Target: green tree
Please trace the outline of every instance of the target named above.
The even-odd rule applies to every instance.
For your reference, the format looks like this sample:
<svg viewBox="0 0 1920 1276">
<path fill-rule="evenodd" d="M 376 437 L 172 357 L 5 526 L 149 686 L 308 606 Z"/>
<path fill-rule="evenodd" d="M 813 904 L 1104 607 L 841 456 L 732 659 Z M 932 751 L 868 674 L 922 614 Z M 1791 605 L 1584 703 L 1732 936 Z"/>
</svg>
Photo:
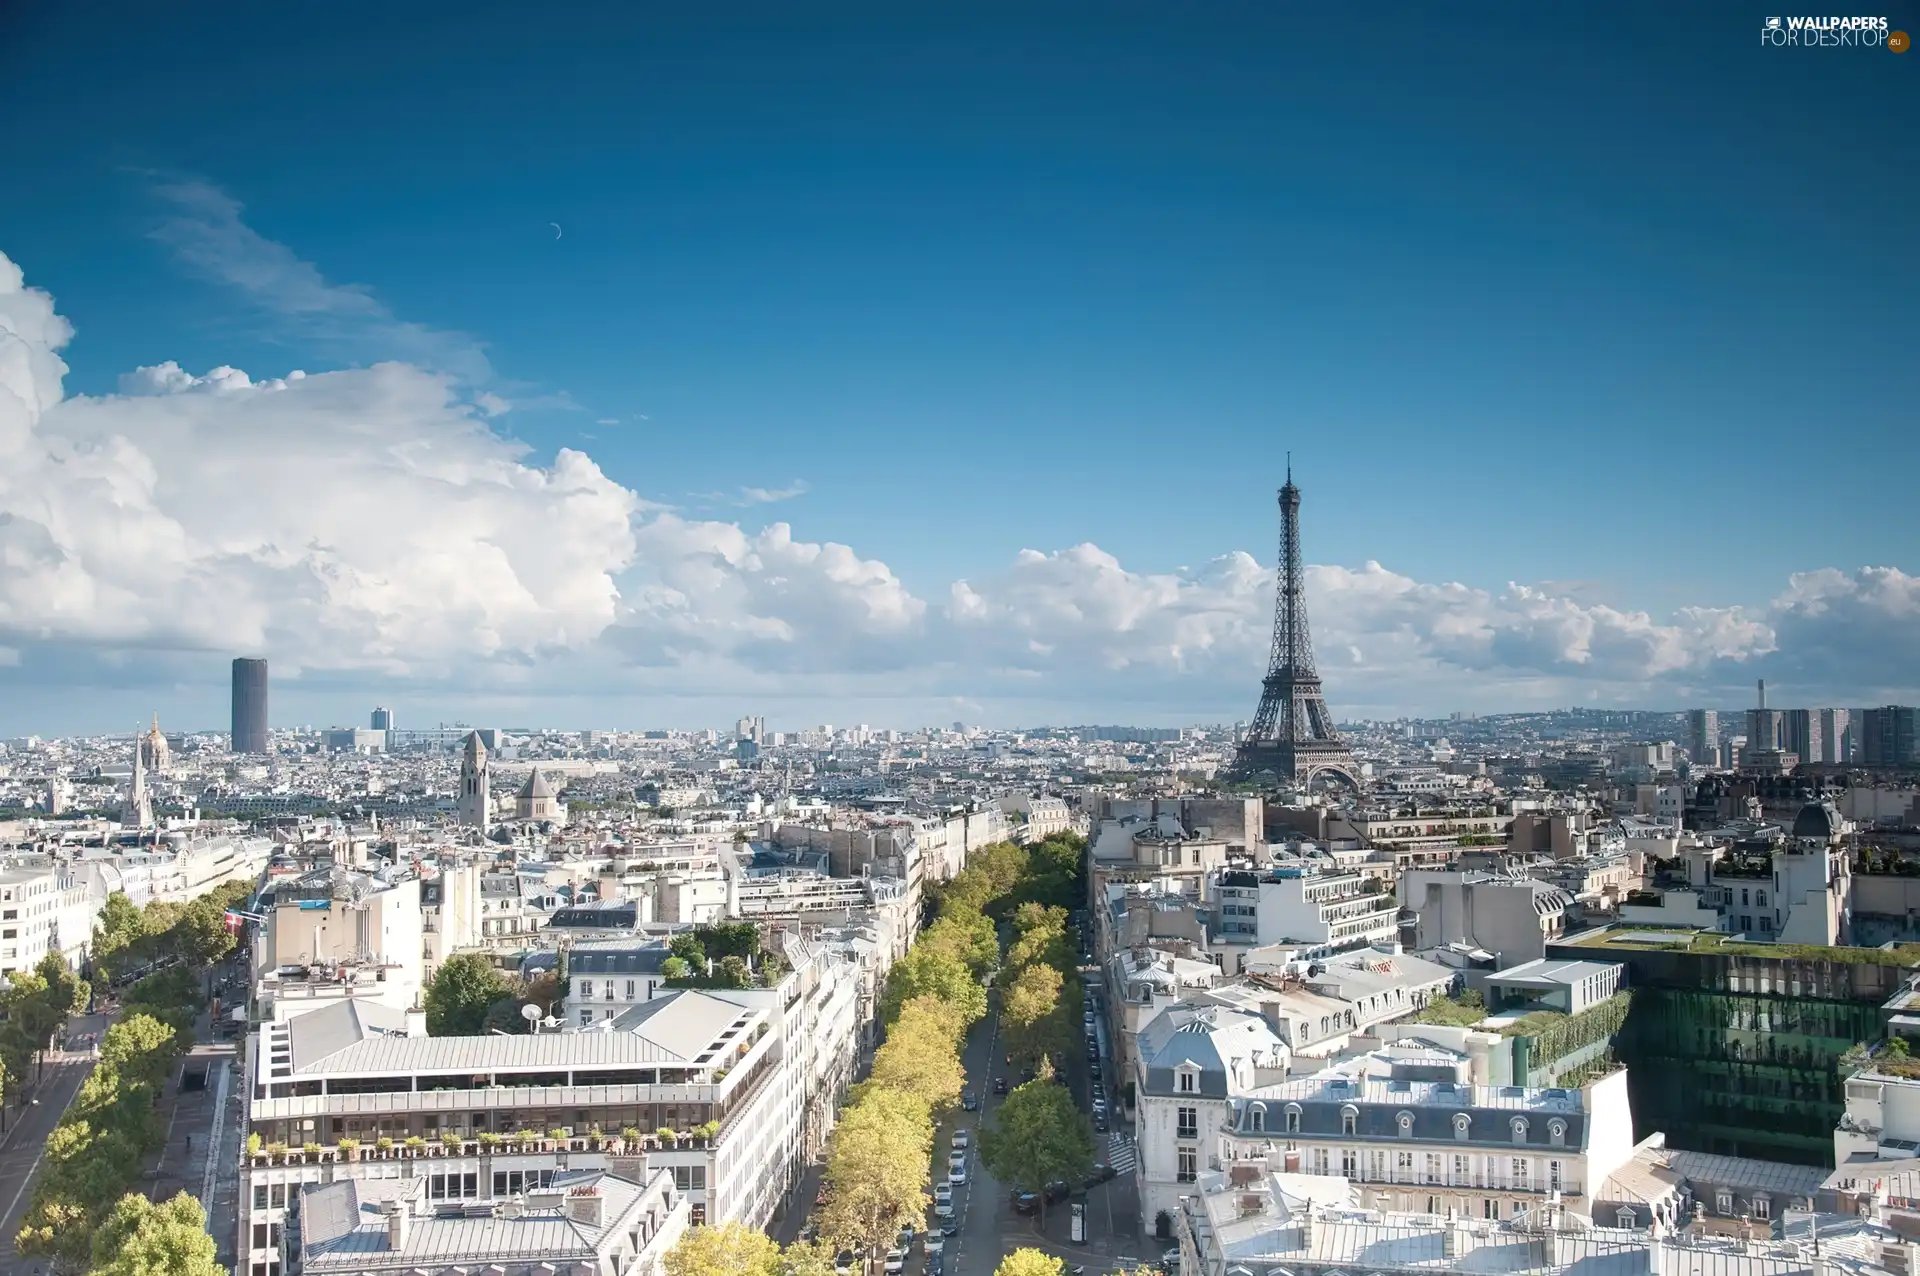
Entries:
<svg viewBox="0 0 1920 1276">
<path fill-rule="evenodd" d="M 870 1084 L 860 1098 L 845 1108 L 830 1140 L 825 1175 L 829 1199 L 821 1217 L 822 1233 L 836 1243 L 873 1255 L 894 1242 L 904 1223 L 920 1224 L 929 1203 L 926 1193 L 932 1148 L 932 1127 L 923 1104 Z"/>
<path fill-rule="evenodd" d="M 97 1230 L 92 1241 L 92 1276 L 224 1276 L 224 1269 L 217 1263 L 215 1242 L 207 1230 L 207 1216 L 199 1201 L 184 1191 L 159 1205 L 136 1193 L 124 1196 Z"/>
<path fill-rule="evenodd" d="M 917 997 L 932 996 L 952 1004 L 971 1025 L 986 1014 L 986 992 L 966 964 L 947 953 L 916 945 L 889 970 L 883 1005 L 883 1021 L 890 1023 L 897 1017 L 905 1003 Z"/>
<path fill-rule="evenodd" d="M 695 968 L 687 959 L 677 956 L 665 958 L 661 965 L 661 972 L 664 982 L 671 984 L 684 982 L 691 978 Z"/>
<path fill-rule="evenodd" d="M 489 1009 L 495 1001 L 513 991 L 510 981 L 481 952 L 455 953 L 437 970 L 428 984 L 424 997 L 428 1034 L 434 1036 L 479 1035 Z"/>
<path fill-rule="evenodd" d="M 45 1050 L 50 1046 L 54 1033 L 87 1002 L 88 984 L 76 976 L 57 953 L 49 953 L 31 971 L 14 974 L 10 990 L 0 998 L 0 1006 L 5 1008 L 5 1024 L 0 1026 L 0 1059 L 9 1075 L 23 1076 L 30 1061 L 37 1055 L 43 1067 Z"/>
<path fill-rule="evenodd" d="M 1002 1004 L 1001 1021 L 1009 1056 L 1033 1066 L 1049 1054 L 1063 1055 L 1070 1039 L 1065 1036 L 1063 1019 L 1060 1013 L 1063 978 L 1054 966 L 1035 963 L 1024 968 L 1005 992 Z"/>
<path fill-rule="evenodd" d="M 1014 1089 L 980 1131 L 979 1146 L 982 1161 L 995 1178 L 1023 1191 L 1042 1193 L 1049 1182 L 1081 1182 L 1090 1171 L 1095 1155 L 1093 1135 L 1087 1117 L 1076 1108 L 1068 1090 L 1055 1082 L 1049 1071 Z"/>
<path fill-rule="evenodd" d="M 139 962 L 139 951 L 148 937 L 144 914 L 123 891 L 114 891 L 107 897 L 96 924 L 91 954 L 96 968 L 110 979 L 115 979 Z"/>
<path fill-rule="evenodd" d="M 768 1236 L 737 1222 L 729 1222 L 718 1226 L 700 1226 L 689 1229 L 664 1257 L 667 1276 L 783 1276 L 781 1247 Z"/>
<path fill-rule="evenodd" d="M 919 998 L 907 1003 L 887 1033 L 887 1040 L 875 1053 L 870 1074 L 871 1082 L 915 1097 L 936 1112 L 957 1105 L 965 1084 L 965 1070 L 958 1055 L 952 1028 L 952 1017 L 935 1008 L 942 1005 L 930 998 Z"/>
<path fill-rule="evenodd" d="M 98 1071 L 116 1072 L 124 1081 L 157 1089 L 165 1079 L 179 1053 L 178 1035 L 172 1027 L 144 1013 L 135 1013 L 111 1025 L 102 1038 Z"/>
<path fill-rule="evenodd" d="M 1012 1250 L 995 1270 L 994 1276 L 1062 1276 L 1065 1261 L 1032 1247 Z"/>
<path fill-rule="evenodd" d="M 835 1276 L 835 1253 L 832 1247 L 822 1242 L 797 1241 L 786 1247 L 782 1256 L 781 1265 L 784 1276 Z"/>
<path fill-rule="evenodd" d="M 992 974 L 1000 958 L 998 935 L 991 920 L 972 908 L 943 910 L 938 920 L 922 934 L 917 943 L 951 955 L 966 964 L 976 979 Z"/>
</svg>

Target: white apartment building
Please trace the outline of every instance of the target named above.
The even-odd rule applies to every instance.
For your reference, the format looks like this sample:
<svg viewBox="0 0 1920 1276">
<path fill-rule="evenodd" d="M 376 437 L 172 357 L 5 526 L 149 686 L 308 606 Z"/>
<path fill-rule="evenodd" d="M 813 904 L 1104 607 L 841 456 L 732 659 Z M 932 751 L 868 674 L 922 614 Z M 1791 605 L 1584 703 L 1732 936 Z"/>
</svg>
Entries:
<svg viewBox="0 0 1920 1276">
<path fill-rule="evenodd" d="M 1143 1227 L 1155 1229 L 1159 1213 L 1177 1214 L 1179 1198 L 1191 1192 L 1200 1172 L 1217 1160 L 1220 1134 L 1229 1127 L 1235 1099 L 1286 1079 L 1290 1051 L 1260 1017 L 1220 1006 L 1180 1004 L 1165 1011 L 1140 1034 L 1135 1074 L 1136 1134 L 1139 1162 L 1136 1174 Z"/>
<path fill-rule="evenodd" d="M 1462 941 L 1496 954 L 1503 966 L 1545 957 L 1546 945 L 1564 934 L 1574 897 L 1559 887 L 1530 878 L 1471 870 L 1412 868 L 1402 873 L 1398 888 L 1399 902 L 1416 913 L 1415 937 L 1409 945 L 1423 951 Z"/>
<path fill-rule="evenodd" d="M 1566 1209 L 1590 1217 L 1593 1192 L 1632 1157 L 1634 1147 L 1625 1070 L 1616 1070 L 1578 1090 L 1475 1085 L 1468 1082 L 1470 1059 L 1432 1043 L 1407 1040 L 1318 1076 L 1265 1088 L 1236 1100 L 1228 1127 L 1217 1135 L 1217 1169 L 1257 1158 L 1292 1172 L 1339 1176 L 1362 1186 L 1369 1204 L 1380 1208 L 1491 1220 L 1510 1219 L 1523 1210 L 1538 1210 L 1555 1196 Z"/>
<path fill-rule="evenodd" d="M 556 1175 L 549 1186 L 498 1198 L 453 1202 L 429 1199 L 430 1176 L 395 1179 L 348 1178 L 303 1186 L 296 1199 L 283 1242 L 282 1272 L 289 1276 L 463 1276 L 492 1273 L 532 1276 L 661 1276 L 666 1255 L 686 1232 L 691 1209 L 669 1169 L 647 1170 L 641 1157 L 615 1171 L 572 1171 Z"/>
<path fill-rule="evenodd" d="M 352 972 L 356 980 L 370 976 L 375 1000 L 402 1012 L 419 1004 L 424 985 L 424 937 L 419 880 L 387 870 L 374 874 L 337 866 L 275 881 L 266 908 L 266 923 L 254 929 L 253 976 L 262 997 L 288 1001 L 280 1016 L 298 1012 L 299 998 L 328 1000 L 325 978 L 314 979 L 309 972 L 333 972 L 336 982 Z M 303 992 L 283 978 L 294 971 L 307 974 Z"/>
<path fill-rule="evenodd" d="M 0 869 L 0 975 L 32 970 L 49 952 L 58 953 L 72 966 L 78 966 L 89 948 L 94 919 L 105 897 L 90 890 L 86 881 L 75 877 L 67 864 L 44 855 L 20 856 Z"/>
<path fill-rule="evenodd" d="M 1217 943 L 1263 946 L 1273 944 L 1300 944 L 1314 957 L 1394 939 L 1400 903 L 1371 876 L 1356 872 L 1324 872 L 1313 863 L 1292 863 L 1257 872 L 1223 868 L 1208 875 L 1206 898 L 1217 902 L 1218 917 L 1212 932 Z"/>
<path fill-rule="evenodd" d="M 1834 1133 L 1834 1165 L 1843 1168 L 1878 1161 L 1909 1160 L 1920 1156 L 1920 1079 L 1899 1075 L 1870 1066 L 1848 1078 L 1845 1084 L 1845 1109 Z"/>
<path fill-rule="evenodd" d="M 645 1135 L 647 1167 L 671 1170 L 676 1191 L 688 1197 L 693 1222 L 737 1220 L 763 1228 L 822 1142 L 852 1077 L 858 1033 L 859 982 L 833 952 L 788 950 L 796 968 L 775 989 L 670 991 L 584 1029 L 521 1036 L 429 1037 L 409 1035 L 409 1016 L 364 999 L 339 1000 L 292 1020 L 265 1025 L 248 1043 L 248 1123 L 260 1146 L 244 1157 L 240 1190 L 242 1270 L 253 1276 L 274 1276 L 288 1199 L 304 1184 L 343 1179 L 426 1178 L 430 1204 L 491 1201 L 549 1187 L 560 1172 L 616 1167 L 629 1153 L 622 1131 Z"/>
</svg>

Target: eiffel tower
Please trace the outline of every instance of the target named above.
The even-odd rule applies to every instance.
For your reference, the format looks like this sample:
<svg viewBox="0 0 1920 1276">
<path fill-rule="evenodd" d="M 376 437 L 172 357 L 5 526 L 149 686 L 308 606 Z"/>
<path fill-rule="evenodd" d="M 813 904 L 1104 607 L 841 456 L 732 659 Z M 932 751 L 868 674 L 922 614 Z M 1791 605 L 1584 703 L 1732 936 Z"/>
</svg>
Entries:
<svg viewBox="0 0 1920 1276">
<path fill-rule="evenodd" d="M 1286 485 L 1278 493 L 1282 521 L 1273 641 L 1261 699 L 1249 732 L 1237 752 L 1231 775 L 1244 780 L 1269 772 L 1278 780 L 1305 784 L 1321 773 L 1334 773 L 1358 789 L 1358 767 L 1346 742 L 1338 735 L 1315 668 L 1306 608 L 1299 528 L 1300 489 L 1293 482 L 1289 462 Z"/>
</svg>

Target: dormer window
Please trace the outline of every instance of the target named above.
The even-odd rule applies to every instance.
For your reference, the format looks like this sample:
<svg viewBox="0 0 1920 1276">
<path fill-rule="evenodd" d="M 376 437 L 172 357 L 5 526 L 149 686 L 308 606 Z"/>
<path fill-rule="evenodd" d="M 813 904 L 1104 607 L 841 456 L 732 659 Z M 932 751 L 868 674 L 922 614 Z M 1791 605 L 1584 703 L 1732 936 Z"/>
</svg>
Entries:
<svg viewBox="0 0 1920 1276">
<path fill-rule="evenodd" d="M 1196 1093 L 1198 1089 L 1197 1082 L 1198 1077 L 1197 1070 L 1184 1066 L 1176 1073 L 1176 1088 L 1179 1093 L 1187 1094 Z"/>
<path fill-rule="evenodd" d="M 1396 1125 L 1400 1136 L 1404 1138 L 1411 1137 L 1413 1126 L 1413 1115 L 1406 1111 L 1402 1111 L 1397 1114 Z"/>
<path fill-rule="evenodd" d="M 1465 1140 L 1469 1138 L 1471 1121 L 1469 1114 L 1463 1112 L 1454 1114 L 1451 1122 L 1456 1140 Z"/>
<path fill-rule="evenodd" d="M 1355 1136 L 1357 1128 L 1357 1109 L 1351 1105 L 1345 1105 L 1341 1110 L 1342 1134 L 1346 1136 Z"/>
<path fill-rule="evenodd" d="M 1551 1143 L 1555 1146 L 1565 1146 L 1567 1127 L 1565 1122 L 1557 1118 L 1549 1122 L 1548 1129 Z"/>
<path fill-rule="evenodd" d="M 1249 1110 L 1249 1128 L 1255 1132 L 1265 1132 L 1266 1110 L 1264 1103 L 1254 1103 Z"/>
<path fill-rule="evenodd" d="M 1517 1144 L 1524 1143 L 1527 1137 L 1528 1123 L 1525 1117 L 1517 1116 L 1511 1119 L 1512 1141 Z"/>
<path fill-rule="evenodd" d="M 1298 1104 L 1288 1104 L 1285 1110 L 1285 1128 L 1287 1133 L 1296 1134 L 1300 1132 L 1302 1111 Z"/>
</svg>

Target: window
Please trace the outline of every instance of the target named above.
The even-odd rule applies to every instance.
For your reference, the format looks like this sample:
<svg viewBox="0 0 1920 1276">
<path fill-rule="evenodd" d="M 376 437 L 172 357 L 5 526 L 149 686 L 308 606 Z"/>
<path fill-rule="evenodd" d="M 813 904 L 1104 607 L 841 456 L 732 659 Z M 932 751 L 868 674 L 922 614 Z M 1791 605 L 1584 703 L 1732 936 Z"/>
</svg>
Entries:
<svg viewBox="0 0 1920 1276">
<path fill-rule="evenodd" d="M 1511 1119 L 1510 1126 L 1512 1133 L 1512 1141 L 1517 1144 L 1525 1142 L 1528 1129 L 1528 1123 L 1525 1117 L 1517 1116 Z"/>
<path fill-rule="evenodd" d="M 1359 1157 L 1357 1152 L 1351 1149 L 1343 1149 L 1341 1153 L 1341 1174 L 1350 1179 L 1356 1179 L 1359 1175 Z"/>
<path fill-rule="evenodd" d="M 1357 1109 L 1349 1106 L 1343 1108 L 1341 1116 L 1342 1126 L 1342 1134 L 1346 1136 L 1354 1136 L 1356 1132 L 1357 1120 Z"/>
<path fill-rule="evenodd" d="M 287 1201 L 287 1184 L 276 1183 L 270 1186 L 270 1207 L 278 1209 L 285 1208 Z"/>
<path fill-rule="evenodd" d="M 1470 1183 L 1470 1160 L 1466 1155 L 1456 1155 L 1452 1159 L 1452 1184 L 1456 1186 L 1464 1186 Z"/>
<path fill-rule="evenodd" d="M 268 1245 L 268 1237 L 267 1224 L 263 1223 L 254 1223 L 252 1229 L 252 1249 L 265 1249 Z"/>
<path fill-rule="evenodd" d="M 1563 1183 L 1563 1162 L 1557 1159 L 1549 1160 L 1549 1191 L 1562 1191 Z"/>
<path fill-rule="evenodd" d="M 1256 1132 L 1265 1132 L 1265 1104 L 1255 1103 L 1249 1108 L 1249 1128 Z"/>
<path fill-rule="evenodd" d="M 1489 1220 L 1496 1220 L 1500 1219 L 1499 1202 L 1495 1199 L 1487 1198 L 1483 1200 L 1483 1213 L 1485 1218 Z"/>
<path fill-rule="evenodd" d="M 1771 1207 L 1770 1199 L 1762 1196 L 1754 1196 L 1752 1203 L 1752 1211 L 1755 1218 L 1763 1220 L 1770 1219 Z"/>
<path fill-rule="evenodd" d="M 1312 1164 L 1313 1168 L 1312 1172 L 1321 1175 L 1329 1174 L 1329 1160 L 1328 1151 L 1325 1147 L 1314 1148 Z"/>
<path fill-rule="evenodd" d="M 1188 1070 L 1183 1070 L 1178 1075 L 1177 1091 L 1181 1093 L 1196 1093 L 1196 1074 Z"/>
<path fill-rule="evenodd" d="M 636 994 L 636 981 L 630 979 L 626 981 L 625 987 L 626 997 L 633 1000 Z"/>
<path fill-rule="evenodd" d="M 1396 1157 L 1396 1172 L 1394 1181 L 1412 1183 L 1414 1170 L 1413 1152 L 1409 1151 L 1400 1151 Z"/>
<path fill-rule="evenodd" d="M 1439 1153 L 1427 1153 L 1425 1161 L 1425 1182 L 1429 1184 L 1439 1184 L 1442 1180 L 1442 1159 Z"/>
<path fill-rule="evenodd" d="M 1527 1190 L 1531 1187 L 1529 1181 L 1530 1165 L 1526 1158 L 1516 1157 L 1512 1161 L 1512 1185 L 1515 1190 Z"/>
<path fill-rule="evenodd" d="M 1763 907 L 1767 905 L 1766 891 L 1764 889 L 1755 891 L 1755 901 L 1756 906 Z"/>
<path fill-rule="evenodd" d="M 1451 1120 L 1456 1140 L 1466 1140 L 1470 1133 L 1471 1117 L 1466 1113 L 1456 1113 Z"/>
<path fill-rule="evenodd" d="M 580 1012 L 580 1023 L 585 1024 L 591 1022 L 594 1017 L 594 1011 L 589 1008 L 583 1008 Z"/>
<path fill-rule="evenodd" d="M 1370 1153 L 1371 1166 L 1368 1178 L 1374 1182 L 1386 1181 L 1386 1168 L 1385 1155 L 1383 1151 L 1375 1150 Z"/>
<path fill-rule="evenodd" d="M 1747 888 L 1741 888 L 1741 904 L 1744 906 L 1750 904 L 1749 891 Z"/>
<path fill-rule="evenodd" d="M 1624 1229 L 1634 1229 L 1637 1225 L 1635 1211 L 1629 1207 L 1622 1207 L 1617 1211 L 1616 1218 L 1618 1226 Z"/>
<path fill-rule="evenodd" d="M 252 1204 L 254 1209 L 261 1210 L 268 1207 L 268 1190 L 266 1184 L 254 1184 L 252 1192 Z"/>
<path fill-rule="evenodd" d="M 1177 1154 L 1177 1170 L 1176 1181 L 1182 1183 L 1194 1183 L 1197 1178 L 1197 1149 L 1190 1147 L 1179 1147 Z"/>
<path fill-rule="evenodd" d="M 1197 1108 L 1182 1106 L 1177 1111 L 1177 1137 L 1186 1138 L 1197 1138 Z"/>
<path fill-rule="evenodd" d="M 1287 1133 L 1299 1133 L 1301 1126 L 1301 1109 L 1295 1105 L 1289 1105 L 1285 1113 L 1285 1128 Z"/>
<path fill-rule="evenodd" d="M 1733 1198 L 1730 1191 L 1723 1190 L 1716 1192 L 1715 1205 L 1716 1212 L 1723 1215 L 1731 1215 L 1733 1211 Z"/>
<path fill-rule="evenodd" d="M 583 998 L 592 996 L 593 992 L 594 980 L 584 978 L 580 980 L 580 994 Z"/>
<path fill-rule="evenodd" d="M 1413 1118 L 1411 1113 L 1402 1111 L 1396 1117 L 1397 1130 L 1402 1138 L 1411 1137 L 1412 1133 Z"/>
<path fill-rule="evenodd" d="M 1564 1121 L 1555 1119 L 1549 1122 L 1548 1129 L 1550 1140 L 1553 1146 L 1564 1146 L 1567 1127 Z"/>
</svg>

